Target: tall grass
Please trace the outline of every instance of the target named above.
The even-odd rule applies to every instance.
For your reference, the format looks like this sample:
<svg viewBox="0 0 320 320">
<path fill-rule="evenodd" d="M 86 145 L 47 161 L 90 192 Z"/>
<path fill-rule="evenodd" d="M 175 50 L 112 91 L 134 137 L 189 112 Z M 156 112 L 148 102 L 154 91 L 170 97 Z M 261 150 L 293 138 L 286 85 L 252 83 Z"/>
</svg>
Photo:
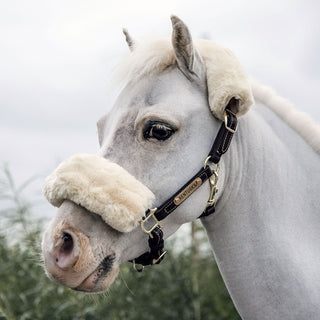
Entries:
<svg viewBox="0 0 320 320">
<path fill-rule="evenodd" d="M 0 220 L 1 224 L 0 237 L 0 319 L 89 319 L 110 319 L 114 320 L 123 319 L 129 320 L 194 319 L 240 319 L 232 304 L 212 257 L 205 257 L 197 258 L 197 264 L 191 262 L 194 257 L 194 248 L 190 247 L 183 251 L 169 254 L 161 265 L 149 268 L 141 274 L 134 272 L 128 263 L 121 266 L 120 275 L 107 294 L 99 295 L 89 295 L 71 290 L 55 284 L 47 278 L 41 264 L 40 244 L 43 221 L 34 219 L 30 203 L 24 199 L 23 193 L 32 179 L 17 187 L 8 168 L 4 167 L 0 181 Z M 199 301 L 196 316 L 193 300 Z M 194 291 L 194 284 L 195 278 L 200 289 Z M 174 243 L 169 241 L 166 247 L 173 247 Z"/>
</svg>

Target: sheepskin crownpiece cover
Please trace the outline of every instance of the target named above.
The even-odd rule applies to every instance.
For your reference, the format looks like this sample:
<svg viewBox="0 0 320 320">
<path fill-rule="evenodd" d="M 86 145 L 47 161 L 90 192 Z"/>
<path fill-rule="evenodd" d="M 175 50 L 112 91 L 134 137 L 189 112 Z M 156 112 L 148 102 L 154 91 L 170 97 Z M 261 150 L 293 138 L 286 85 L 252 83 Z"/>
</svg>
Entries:
<svg viewBox="0 0 320 320">
<path fill-rule="evenodd" d="M 254 102 L 251 86 L 251 81 L 244 68 L 232 51 L 212 41 L 202 39 L 198 39 L 194 41 L 195 48 L 201 57 L 206 68 L 206 76 L 208 91 L 208 100 L 211 111 L 215 117 L 223 121 L 224 119 L 224 111 L 230 101 L 234 99 L 238 101 L 238 107 L 237 116 L 239 117 L 247 113 Z M 130 54 L 118 68 L 117 79 L 123 79 L 127 82 L 133 82 L 142 77 L 157 72 L 161 72 L 176 64 L 176 58 L 170 38 L 149 38 L 144 41 L 134 43 L 134 47 Z"/>
<path fill-rule="evenodd" d="M 196 47 L 200 54 L 206 66 L 207 75 L 208 99 L 210 108 L 214 116 L 221 120 L 224 120 L 224 111 L 229 102 L 233 98 L 239 101 L 237 116 L 240 117 L 246 113 L 254 103 L 250 80 L 244 68 L 235 55 L 230 50 L 211 41 L 200 39 L 195 41 Z"/>
<path fill-rule="evenodd" d="M 140 182 L 123 168 L 115 163 L 96 155 L 82 154 L 76 154 L 60 164 L 54 172 L 46 178 L 44 188 L 44 194 L 49 202 L 54 206 L 59 207 L 64 200 L 68 199 L 94 213 L 100 215 L 105 222 L 113 228 L 121 232 L 128 232 L 135 228 L 144 216 L 147 209 L 150 208 L 154 199 L 154 195 L 145 185 Z"/>
</svg>

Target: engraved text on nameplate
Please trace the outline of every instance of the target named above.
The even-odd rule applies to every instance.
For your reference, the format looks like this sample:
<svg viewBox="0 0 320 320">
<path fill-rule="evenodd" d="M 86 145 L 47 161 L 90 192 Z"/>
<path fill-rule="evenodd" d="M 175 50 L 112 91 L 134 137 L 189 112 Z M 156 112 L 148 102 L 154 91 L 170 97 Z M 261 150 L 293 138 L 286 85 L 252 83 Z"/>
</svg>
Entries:
<svg viewBox="0 0 320 320">
<path fill-rule="evenodd" d="M 201 177 L 200 179 L 199 177 L 194 180 L 184 189 L 174 198 L 174 204 L 177 205 L 181 204 L 184 200 L 185 200 L 196 190 L 201 186 L 202 182 Z"/>
</svg>

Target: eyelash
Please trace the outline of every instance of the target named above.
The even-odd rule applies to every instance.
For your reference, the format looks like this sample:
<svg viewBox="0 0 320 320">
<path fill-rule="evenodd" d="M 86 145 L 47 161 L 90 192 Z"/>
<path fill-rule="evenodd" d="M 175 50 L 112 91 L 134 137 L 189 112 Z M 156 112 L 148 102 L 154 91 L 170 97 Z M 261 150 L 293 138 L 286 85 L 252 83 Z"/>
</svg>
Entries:
<svg viewBox="0 0 320 320">
<path fill-rule="evenodd" d="M 168 124 L 156 121 L 151 121 L 146 124 L 146 125 L 143 131 L 143 135 L 144 139 L 149 140 L 154 140 L 163 141 L 167 140 L 174 134 L 176 130 L 169 125 Z"/>
</svg>

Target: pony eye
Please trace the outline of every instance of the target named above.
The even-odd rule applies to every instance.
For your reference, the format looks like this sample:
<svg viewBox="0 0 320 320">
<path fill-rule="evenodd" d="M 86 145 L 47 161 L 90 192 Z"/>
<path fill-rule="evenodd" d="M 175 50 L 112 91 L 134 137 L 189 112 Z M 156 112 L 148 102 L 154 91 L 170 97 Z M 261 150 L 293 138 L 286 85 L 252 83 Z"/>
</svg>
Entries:
<svg viewBox="0 0 320 320">
<path fill-rule="evenodd" d="M 157 122 L 150 122 L 146 127 L 143 133 L 143 135 L 146 140 L 150 140 L 155 139 L 161 141 L 163 141 L 169 139 L 175 131 L 173 128 L 166 124 Z"/>
</svg>

